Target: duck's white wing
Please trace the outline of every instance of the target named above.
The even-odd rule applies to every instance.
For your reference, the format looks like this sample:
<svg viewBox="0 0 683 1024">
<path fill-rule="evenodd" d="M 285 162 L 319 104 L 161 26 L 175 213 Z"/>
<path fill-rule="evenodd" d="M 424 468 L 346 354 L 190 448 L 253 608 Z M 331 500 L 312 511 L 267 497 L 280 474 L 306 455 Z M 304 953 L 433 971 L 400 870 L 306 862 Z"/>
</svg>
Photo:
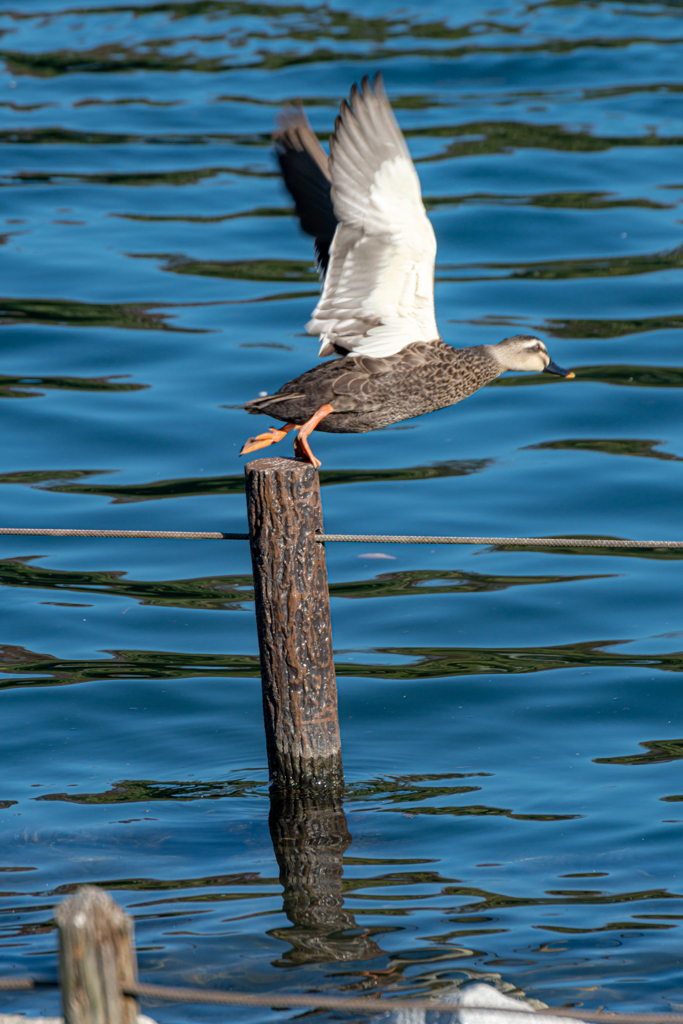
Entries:
<svg viewBox="0 0 683 1024">
<path fill-rule="evenodd" d="M 436 340 L 439 336 L 434 313 L 434 268 L 436 240 L 423 204 L 418 176 L 378 74 L 373 85 L 364 77 L 360 90 L 353 87 L 349 104 L 343 102 L 330 143 L 330 168 L 334 212 L 339 222 L 332 245 L 321 298 L 306 329 L 311 333 L 321 335 L 321 357 L 342 350 L 379 357 L 395 354 L 412 342 Z"/>
</svg>

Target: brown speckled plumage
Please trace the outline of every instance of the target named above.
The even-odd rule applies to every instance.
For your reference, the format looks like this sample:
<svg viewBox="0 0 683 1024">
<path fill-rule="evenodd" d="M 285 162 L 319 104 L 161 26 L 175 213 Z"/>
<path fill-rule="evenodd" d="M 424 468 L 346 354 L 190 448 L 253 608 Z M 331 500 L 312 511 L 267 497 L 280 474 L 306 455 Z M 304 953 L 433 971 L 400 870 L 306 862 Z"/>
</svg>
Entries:
<svg viewBox="0 0 683 1024">
<path fill-rule="evenodd" d="M 274 395 L 255 399 L 245 404 L 245 409 L 252 415 L 264 414 L 285 422 L 304 423 L 325 403 L 335 410 L 319 423 L 316 429 L 320 431 L 347 433 L 363 433 L 452 405 L 466 398 L 504 371 L 504 367 L 493 357 L 486 346 L 455 349 L 439 339 L 428 343 L 418 342 L 408 346 L 398 354 L 382 358 L 349 355 L 320 364 L 284 385 Z"/>
<path fill-rule="evenodd" d="M 420 183 L 378 74 L 373 86 L 365 76 L 360 88 L 352 87 L 349 102 L 343 101 L 330 144 L 329 161 L 301 108 L 284 110 L 274 139 L 281 170 L 304 230 L 314 237 L 318 264 L 324 276 L 322 294 L 306 330 L 321 337 L 319 355 L 338 357 L 315 367 L 283 385 L 277 393 L 248 401 L 244 407 L 249 414 L 270 416 L 285 423 L 248 439 L 239 454 L 247 454 L 281 441 L 292 430 L 298 431 L 294 444 L 295 455 L 319 466 L 307 439 L 313 430 L 337 433 L 364 433 L 456 404 L 508 369 L 574 376 L 553 363 L 543 342 L 534 336 L 517 334 L 494 345 L 455 349 L 441 341 L 435 318 L 433 298 L 436 241 L 421 198 Z"/>
</svg>

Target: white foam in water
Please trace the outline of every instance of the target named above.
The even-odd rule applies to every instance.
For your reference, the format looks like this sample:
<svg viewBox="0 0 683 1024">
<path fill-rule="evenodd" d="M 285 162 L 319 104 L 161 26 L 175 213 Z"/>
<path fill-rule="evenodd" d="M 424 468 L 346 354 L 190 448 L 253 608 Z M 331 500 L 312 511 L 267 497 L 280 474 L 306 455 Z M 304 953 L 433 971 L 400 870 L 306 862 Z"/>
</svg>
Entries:
<svg viewBox="0 0 683 1024">
<path fill-rule="evenodd" d="M 568 1018 L 538 1013 L 528 1002 L 507 996 L 491 986 L 481 983 L 475 983 L 442 998 L 441 1002 L 453 1002 L 453 1012 L 420 1009 L 412 1010 L 400 1010 L 377 1019 L 392 1024 L 516 1024 L 519 1019 L 501 1010 L 511 1010 L 534 1014 L 534 1020 L 541 1024 L 559 1024 Z M 585 1024 L 579 1020 L 576 1024 Z"/>
</svg>

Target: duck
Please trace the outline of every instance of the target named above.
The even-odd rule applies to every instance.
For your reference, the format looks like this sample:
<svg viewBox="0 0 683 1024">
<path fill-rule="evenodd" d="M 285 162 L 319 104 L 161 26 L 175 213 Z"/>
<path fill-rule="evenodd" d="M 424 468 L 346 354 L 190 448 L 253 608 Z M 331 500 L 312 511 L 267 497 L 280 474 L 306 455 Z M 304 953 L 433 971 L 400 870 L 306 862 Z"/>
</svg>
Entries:
<svg viewBox="0 0 683 1024">
<path fill-rule="evenodd" d="M 319 358 L 331 357 L 281 386 L 275 394 L 258 396 L 242 406 L 250 415 L 266 415 L 284 423 L 248 439 L 239 455 L 245 455 L 278 442 L 295 430 L 294 455 L 318 468 L 321 464 L 312 452 L 308 438 L 314 430 L 333 433 L 365 433 L 457 404 L 507 371 L 542 372 L 569 379 L 576 375 L 554 364 L 542 339 L 521 333 L 494 344 L 456 348 L 442 341 L 435 319 L 434 298 L 435 236 L 423 203 L 418 175 L 385 91 L 382 75 L 378 73 L 372 82 L 366 75 L 341 106 L 329 144 L 329 158 L 320 144 L 301 105 L 283 109 L 273 140 L 284 182 L 293 199 L 302 230 L 314 238 L 316 260 L 322 280 L 321 295 L 305 330 L 320 339 Z"/>
</svg>

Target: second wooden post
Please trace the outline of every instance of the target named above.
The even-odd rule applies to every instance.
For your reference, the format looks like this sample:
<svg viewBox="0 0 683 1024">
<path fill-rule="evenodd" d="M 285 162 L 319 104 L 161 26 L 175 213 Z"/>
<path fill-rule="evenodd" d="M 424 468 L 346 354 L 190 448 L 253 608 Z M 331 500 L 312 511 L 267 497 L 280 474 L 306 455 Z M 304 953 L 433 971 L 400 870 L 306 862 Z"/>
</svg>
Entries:
<svg viewBox="0 0 683 1024">
<path fill-rule="evenodd" d="M 343 779 L 335 671 L 333 661 L 330 606 L 324 545 L 315 540 L 315 532 L 322 532 L 322 514 L 317 470 L 300 460 L 272 457 L 251 461 L 245 468 L 247 501 L 262 682 L 263 703 L 270 781 L 283 786 L 338 786 Z"/>
<path fill-rule="evenodd" d="M 84 886 L 58 906 L 56 913 L 59 935 L 60 980 L 65 1024 L 137 1024 L 136 1000 L 121 991 L 137 981 L 137 968 L 133 937 L 133 922 L 107 893 L 93 886 Z"/>
</svg>

